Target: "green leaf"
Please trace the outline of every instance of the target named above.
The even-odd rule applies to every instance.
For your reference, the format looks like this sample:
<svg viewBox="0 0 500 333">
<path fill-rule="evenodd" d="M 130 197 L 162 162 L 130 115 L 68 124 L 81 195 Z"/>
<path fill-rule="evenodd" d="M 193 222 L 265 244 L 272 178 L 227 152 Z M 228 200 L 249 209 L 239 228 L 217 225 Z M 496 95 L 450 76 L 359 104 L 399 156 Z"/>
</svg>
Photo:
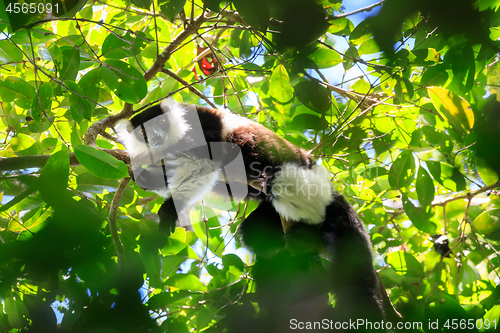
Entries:
<svg viewBox="0 0 500 333">
<path fill-rule="evenodd" d="M 163 308 L 171 304 L 176 303 L 184 299 L 192 297 L 192 293 L 186 290 L 178 290 L 180 291 L 168 292 L 164 292 L 155 295 L 150 298 L 147 302 L 147 307 L 151 310 L 155 310 Z"/>
<path fill-rule="evenodd" d="M 343 62 L 342 64 L 345 71 L 346 71 L 352 68 L 356 63 L 356 61 L 359 57 L 358 51 L 354 45 L 352 45 L 346 50 L 345 54 L 343 57 Z"/>
<path fill-rule="evenodd" d="M 17 77 L 9 76 L 4 81 L 0 81 L 0 98 L 2 102 L 8 103 L 14 101 L 16 105 L 24 109 L 29 109 L 32 105 L 32 98 L 35 93 L 35 88 L 25 81 Z"/>
<path fill-rule="evenodd" d="M 438 52 L 433 48 L 425 48 L 427 49 L 412 50 L 412 53 L 417 57 L 416 61 L 412 62 L 416 65 L 420 65 L 423 66 L 423 65 L 435 63 L 440 61 L 440 53 Z"/>
<path fill-rule="evenodd" d="M 280 104 L 287 104 L 291 102 L 293 98 L 293 92 L 289 77 L 287 71 L 283 65 L 278 65 L 274 70 L 271 76 L 270 91 L 272 97 L 274 101 Z"/>
<path fill-rule="evenodd" d="M 406 92 L 404 92 L 408 95 L 408 99 L 410 100 L 412 99 L 414 94 L 414 90 L 413 85 L 411 81 L 404 77 L 403 76 L 402 80 L 406 88 Z"/>
<path fill-rule="evenodd" d="M 6 312 L 9 324 L 13 327 L 19 329 L 23 328 L 27 321 L 28 312 L 26 306 L 21 300 L 15 299 L 12 297 L 7 297 L 5 300 L 5 312 Z"/>
<path fill-rule="evenodd" d="M 229 270 L 230 266 L 234 267 L 238 270 L 243 273 L 244 271 L 245 264 L 243 262 L 240 257 L 234 254 L 230 253 L 231 254 L 227 254 L 222 257 L 222 261 L 224 268 L 225 271 Z"/>
<path fill-rule="evenodd" d="M 268 4 L 266 0 L 254 0 L 250 1 L 246 0 L 232 0 L 233 3 L 238 12 L 246 23 L 247 23 L 253 28 L 261 32 L 266 32 L 268 26 L 269 18 L 269 13 Z"/>
<path fill-rule="evenodd" d="M 147 9 L 151 8 L 152 0 L 132 0 L 132 3 L 136 6 L 140 8 Z"/>
<path fill-rule="evenodd" d="M 115 94 L 119 98 L 128 103 L 132 104 L 137 103 L 147 95 L 147 84 L 144 78 L 139 71 L 127 63 L 117 60 L 108 60 L 106 63 L 110 66 L 101 66 L 102 76 L 105 83 Z"/>
<path fill-rule="evenodd" d="M 117 188 L 119 184 L 116 180 L 112 180 L 100 178 L 95 176 L 89 172 L 82 172 L 77 175 L 76 178 L 77 185 L 77 189 L 85 192 L 98 193 L 102 193 L 103 189 L 111 187 Z"/>
<path fill-rule="evenodd" d="M 358 50 L 359 55 L 370 54 L 372 54 L 380 52 L 380 50 L 377 43 L 376 43 L 375 39 L 372 38 L 368 40 L 361 44 Z"/>
<path fill-rule="evenodd" d="M 4 29 L 8 26 L 6 25 L 11 25 L 10 18 L 10 17 L 14 18 L 12 14 L 7 11 L 5 6 L 9 4 L 5 2 L 0 2 L 0 22 L 2 22 L 0 25 L 0 31 L 4 31 Z M 1 313 L 1 305 L 0 307 L 0 311 Z M 2 315 L 0 313 L 0 317 L 0 319 Z"/>
<path fill-rule="evenodd" d="M 245 31 L 242 32 L 242 33 L 239 46 L 239 54 L 240 58 L 244 57 L 248 57 L 247 58 L 251 56 L 251 46 L 252 46 L 250 41 L 251 37 L 252 36 L 250 31 Z M 235 89 L 239 90 L 241 89 L 239 89 L 235 87 Z M 235 83 L 237 82 L 235 79 Z"/>
<path fill-rule="evenodd" d="M 390 288 L 390 285 L 398 286 L 401 285 L 402 281 L 403 281 L 403 277 L 397 273 L 395 269 L 391 267 L 389 267 L 379 272 L 378 273 L 384 284 L 385 288 Z M 393 252 L 388 255 L 388 257 L 392 255 L 392 254 L 396 252 Z M 387 280 L 391 281 L 388 284 Z"/>
<path fill-rule="evenodd" d="M 486 185 L 491 185 L 495 183 L 499 180 L 499 176 L 497 174 L 489 165 L 483 158 L 477 157 L 476 162 L 476 164 L 477 170 L 482 180 L 485 184 Z"/>
<path fill-rule="evenodd" d="M 369 93 L 372 88 L 370 84 L 363 79 L 361 78 L 355 82 L 351 87 L 351 89 L 358 93 L 362 94 L 366 94 Z"/>
<path fill-rule="evenodd" d="M 167 258 L 170 256 L 178 254 L 182 251 L 186 249 L 187 245 L 186 243 L 177 239 L 173 238 L 178 234 L 178 230 L 183 228 L 177 228 L 175 233 L 171 235 L 171 239 L 169 240 L 168 244 L 161 249 L 161 253 L 165 256 L 163 260 L 164 264 L 163 265 L 163 276 L 165 276 L 166 271 L 174 267 L 169 266 L 173 262 Z M 187 255 L 182 256 L 186 259 Z M 156 227 L 155 232 L 157 231 L 158 227 Z M 177 267 L 175 270 L 177 270 L 178 266 Z"/>
<path fill-rule="evenodd" d="M 222 254 L 224 247 L 224 241 L 221 235 L 220 223 L 216 215 L 211 208 L 206 206 L 203 212 L 199 207 L 192 210 L 190 215 L 194 231 L 199 238 L 203 243 L 206 246 L 215 254 L 219 256 Z M 203 215 L 205 215 L 208 220 L 205 224 Z"/>
<path fill-rule="evenodd" d="M 447 322 L 450 328 L 454 327 L 456 323 L 466 323 L 469 317 L 466 312 L 464 308 L 460 305 L 454 297 L 456 297 L 444 294 L 442 294 L 439 301 L 430 303 L 424 310 L 425 316 L 425 320 L 430 323 L 435 322 Z M 478 332 L 478 330 L 474 328 L 472 329 L 465 329 L 465 324 L 460 331 L 465 332 Z M 454 331 L 447 328 L 441 331 Z M 447 321 L 449 319 L 456 319 L 452 320 Z"/>
<path fill-rule="evenodd" d="M 102 48 L 102 55 L 109 59 L 120 59 L 125 58 L 131 55 L 131 44 L 125 40 L 123 36 L 118 37 L 116 33 L 110 33 L 106 38 L 103 43 Z"/>
<path fill-rule="evenodd" d="M 462 280 L 463 285 L 471 285 L 476 281 L 480 280 L 481 278 L 479 273 L 472 262 L 468 260 L 466 265 L 464 265 L 464 268 Z"/>
<path fill-rule="evenodd" d="M 79 145 L 74 147 L 75 155 L 78 160 L 89 172 L 98 177 L 109 179 L 120 179 L 128 176 L 128 169 L 124 162 L 117 159 L 105 152 L 85 145 Z"/>
<path fill-rule="evenodd" d="M 367 41 L 372 38 L 372 35 L 368 28 L 369 26 L 367 22 L 366 21 L 362 21 L 361 23 L 357 25 L 355 29 L 352 32 L 349 39 L 349 42 L 355 45 L 359 45 Z"/>
<path fill-rule="evenodd" d="M 405 100 L 403 92 L 401 83 L 401 79 L 397 79 L 396 83 L 394 87 L 394 92 L 396 97 L 400 103 L 403 103 Z"/>
<path fill-rule="evenodd" d="M 465 92 L 469 92 L 472 88 L 474 83 L 475 73 L 475 57 L 473 49 L 470 45 L 464 45 L 466 46 L 453 47 L 446 53 L 445 58 L 445 63 L 451 62 L 452 71 L 455 76 L 455 78 L 461 86 L 461 90 Z"/>
<path fill-rule="evenodd" d="M 77 48 L 73 47 L 66 46 L 61 48 L 63 60 L 63 65 L 61 71 L 60 69 L 59 77 L 61 81 L 72 80 L 73 82 L 76 78 L 79 70 L 80 62 L 80 52 Z"/>
<path fill-rule="evenodd" d="M 146 271 L 151 287 L 156 288 L 163 288 L 163 281 L 161 277 L 162 264 L 161 259 L 159 255 L 158 249 L 154 248 L 145 247 L 141 247 L 140 254 L 141 259 L 143 264 L 146 269 Z"/>
<path fill-rule="evenodd" d="M 421 80 L 421 84 L 424 86 L 431 85 L 435 86 L 444 85 L 448 80 L 449 75 L 448 74 L 446 66 L 442 64 L 440 64 L 433 66 L 429 66 L 422 76 Z"/>
<path fill-rule="evenodd" d="M 94 14 L 93 10 L 93 6 L 91 5 L 88 6 L 83 8 L 78 14 L 83 18 L 88 20 L 92 20 L 93 14 Z"/>
<path fill-rule="evenodd" d="M 12 199 L 8 202 L 0 206 L 0 212 L 2 212 L 8 210 L 12 207 L 20 202 L 35 192 L 36 189 L 34 187 L 30 187 Z M 3 200 L 3 196 L 2 194 L 2 198 Z"/>
<path fill-rule="evenodd" d="M 339 18 L 332 21 L 330 26 L 328 30 L 328 32 L 336 35 L 350 34 L 353 30 L 354 28 L 354 24 L 346 17 L 341 17 L 343 18 Z"/>
<path fill-rule="evenodd" d="M 36 133 L 40 133 L 44 132 L 49 129 L 52 125 L 52 121 L 47 119 L 43 119 L 40 123 L 38 123 L 35 121 L 30 121 L 28 124 L 28 128 L 31 132 Z"/>
<path fill-rule="evenodd" d="M 60 48 L 54 43 L 48 47 L 48 51 L 56 67 L 59 68 L 62 66 L 63 60 L 63 56 Z"/>
<path fill-rule="evenodd" d="M 221 0 L 204 0 L 203 2 L 206 7 L 215 12 L 219 12 L 220 8 L 220 4 Z"/>
<path fill-rule="evenodd" d="M 162 276 L 167 277 L 169 276 L 176 271 L 177 271 L 181 264 L 185 261 L 186 261 L 186 257 L 185 256 L 175 255 L 167 255 L 162 258 L 162 273 L 161 271 Z M 172 247 L 170 243 L 173 241 L 178 241 L 179 248 L 184 247 L 187 245 L 177 240 L 169 240 L 169 247 Z"/>
<path fill-rule="evenodd" d="M 167 285 L 183 290 L 197 291 L 206 292 L 208 288 L 200 281 L 198 277 L 192 274 L 177 274 L 167 280 L 166 283 Z"/>
<path fill-rule="evenodd" d="M 497 304 L 497 305 L 492 306 L 483 317 L 485 322 L 488 323 L 498 323 L 500 320 L 500 305 Z M 490 296 L 496 295 L 495 293 Z"/>
<path fill-rule="evenodd" d="M 144 38 L 146 35 L 142 33 L 137 33 L 138 36 L 132 37 L 130 33 L 126 33 L 125 35 L 121 36 L 118 32 L 113 33 L 109 34 L 104 41 L 102 48 L 103 56 L 109 59 L 121 59 L 137 55 L 146 47 L 146 42 Z"/>
<path fill-rule="evenodd" d="M 165 0 L 167 1 L 162 1 L 159 3 L 160 7 L 160 10 L 166 17 L 170 22 L 173 22 L 174 18 L 180 13 L 184 6 L 186 2 L 186 0 Z"/>
<path fill-rule="evenodd" d="M 127 40 L 129 40 L 132 46 L 132 52 L 131 56 L 135 56 L 142 52 L 148 45 L 147 39 L 148 39 L 147 35 L 140 31 L 135 32 L 134 38 L 130 33 L 128 33 L 123 37 Z"/>
<path fill-rule="evenodd" d="M 426 161 L 426 164 L 430 173 L 435 180 L 445 187 L 453 191 L 460 191 L 466 189 L 466 183 L 464 178 L 460 171 L 448 163 L 440 162 Z"/>
<path fill-rule="evenodd" d="M 365 169 L 364 169 L 361 174 L 364 178 L 372 180 L 378 179 L 378 178 L 388 174 L 388 172 L 385 168 L 381 167 L 369 167 Z"/>
<path fill-rule="evenodd" d="M 416 186 L 417 196 L 421 207 L 426 207 L 430 205 L 434 199 L 435 191 L 434 184 L 432 179 L 427 171 L 423 167 L 419 167 L 419 169 L 416 181 Z"/>
<path fill-rule="evenodd" d="M 230 46 L 235 48 L 239 48 L 240 44 L 241 36 L 243 32 L 242 30 L 234 29 L 231 32 L 231 37 L 229 42 Z"/>
<path fill-rule="evenodd" d="M 92 70 L 83 76 L 78 83 L 79 87 L 80 85 L 82 95 L 88 98 L 86 101 L 90 103 L 90 107 L 86 115 L 91 116 L 97 104 L 96 104 L 99 100 L 100 93 L 101 71 L 100 67 Z"/>
<path fill-rule="evenodd" d="M 500 209 L 493 209 L 484 212 L 477 216 L 474 220 L 472 224 L 478 232 L 482 234 L 486 237 L 495 240 L 500 241 Z"/>
<path fill-rule="evenodd" d="M 421 207 L 415 207 L 406 195 L 402 196 L 403 203 L 403 207 L 408 217 L 416 228 L 427 233 L 432 234 L 436 233 L 437 228 L 435 224 L 429 220 L 430 214 L 426 214 Z"/>
<path fill-rule="evenodd" d="M 427 87 L 427 90 L 434 106 L 441 114 L 444 118 L 448 120 L 454 130 L 461 134 L 468 133 L 474 124 L 474 112 L 470 109 L 470 105 L 466 100 L 446 89 L 439 87 Z"/>
<path fill-rule="evenodd" d="M 329 94 L 326 88 L 320 85 L 319 83 L 307 80 L 303 80 L 294 86 L 294 91 L 296 95 L 300 102 L 310 109 L 322 114 L 329 110 L 330 106 Z"/>
<path fill-rule="evenodd" d="M 315 115 L 309 114 L 299 114 L 292 119 L 291 125 L 293 128 L 303 130 L 311 129 L 319 131 L 324 129 L 328 126 L 328 122 Z"/>
<path fill-rule="evenodd" d="M 200 330 L 202 330 L 208 326 L 214 319 L 219 311 L 217 307 L 206 304 L 203 305 L 203 306 L 199 308 L 195 315 L 197 326 Z"/>
<path fill-rule="evenodd" d="M 224 97 L 224 91 L 223 80 L 218 79 L 213 86 L 214 92 L 213 92 L 215 104 L 216 103 L 223 106 L 224 103 L 223 95 Z"/>
<path fill-rule="evenodd" d="M 424 270 L 422 265 L 412 254 L 401 251 L 395 251 L 388 254 L 386 260 L 389 265 L 391 265 L 398 274 L 405 275 L 412 277 L 424 277 Z"/>
<path fill-rule="evenodd" d="M 415 163 L 413 155 L 410 151 L 406 151 L 401 153 L 391 167 L 389 171 L 389 177 L 388 179 L 390 184 L 393 189 L 400 189 L 405 187 L 411 183 L 415 176 Z"/>
<path fill-rule="evenodd" d="M 0 63 L 4 64 L 12 62 L 19 62 L 23 60 L 23 54 L 21 50 L 14 44 L 9 40 L 7 39 L 2 39 L 4 40 L 0 40 Z"/>
<path fill-rule="evenodd" d="M 41 122 L 42 109 L 45 114 L 50 115 L 52 108 L 52 101 L 53 93 L 51 84 L 47 82 L 48 83 L 43 83 L 35 94 L 33 98 L 33 103 L 31 111 L 32 118 L 40 125 Z"/>
<path fill-rule="evenodd" d="M 82 90 L 79 85 L 72 81 L 66 81 L 65 83 L 68 88 L 71 89 L 71 95 L 69 96 L 70 108 L 71 115 L 76 122 L 81 122 L 82 118 L 83 119 L 91 120 L 91 103 L 86 99 L 84 94 Z"/>
<path fill-rule="evenodd" d="M 315 64 L 308 67 L 311 68 L 319 68 L 317 69 L 329 68 L 341 63 L 342 62 L 342 58 L 338 52 L 328 48 L 319 47 L 311 54 L 306 58 L 311 61 Z"/>
<path fill-rule="evenodd" d="M 36 140 L 34 139 L 30 136 L 23 133 L 18 133 L 17 135 L 12 138 L 10 142 L 11 143 L 11 147 L 15 153 L 21 153 L 27 150 L 31 147 L 36 143 Z"/>
<path fill-rule="evenodd" d="M 44 200 L 51 205 L 62 202 L 61 198 L 67 187 L 69 178 L 69 156 L 68 151 L 65 149 L 54 153 L 48 160 L 41 172 L 39 179 L 40 183 L 39 188 L 39 192 Z"/>
</svg>

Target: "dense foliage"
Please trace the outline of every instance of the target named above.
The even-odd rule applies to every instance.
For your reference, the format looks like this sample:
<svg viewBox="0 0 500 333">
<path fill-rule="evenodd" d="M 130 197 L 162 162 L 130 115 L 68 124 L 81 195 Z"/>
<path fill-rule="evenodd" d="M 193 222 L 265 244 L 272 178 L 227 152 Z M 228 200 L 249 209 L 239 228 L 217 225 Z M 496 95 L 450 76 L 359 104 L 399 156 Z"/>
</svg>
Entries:
<svg viewBox="0 0 500 333">
<path fill-rule="evenodd" d="M 130 332 L 155 331 L 182 332 L 220 329 L 218 323 L 229 317 L 234 306 L 249 304 L 248 311 L 259 312 L 253 298 L 252 257 L 233 236 L 241 220 L 256 205 L 243 202 L 227 212 L 209 198 L 191 211 L 192 229 L 177 228 L 169 240 L 157 232 L 156 213 L 163 200 L 128 181 L 128 158 L 111 130 L 116 121 L 167 96 L 189 103 L 223 107 L 263 124 L 296 145 L 311 151 L 331 172 L 335 188 L 347 197 L 367 226 L 374 247 L 375 265 L 393 303 L 406 322 L 424 322 L 423 331 L 429 332 L 428 322 L 439 320 L 439 330 L 494 328 L 500 321 L 500 201 L 498 176 L 500 172 L 500 104 L 498 100 L 500 0 L 388 0 L 349 14 L 340 0 L 232 0 L 206 0 L 58 1 L 51 2 L 51 13 L 13 2 L 0 2 L 0 160 L 2 200 L 0 226 L 0 331 Z M 438 234 L 449 238 L 449 247 L 432 245 Z"/>
</svg>

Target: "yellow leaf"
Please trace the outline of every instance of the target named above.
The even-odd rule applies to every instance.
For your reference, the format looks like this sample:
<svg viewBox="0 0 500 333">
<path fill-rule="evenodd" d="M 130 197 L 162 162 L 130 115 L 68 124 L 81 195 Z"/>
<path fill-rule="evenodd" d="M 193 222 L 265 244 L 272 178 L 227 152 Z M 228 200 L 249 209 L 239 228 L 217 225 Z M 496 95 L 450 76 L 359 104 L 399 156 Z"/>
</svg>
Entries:
<svg viewBox="0 0 500 333">
<path fill-rule="evenodd" d="M 470 108 L 470 104 L 466 100 L 446 89 L 434 86 L 435 87 L 427 87 L 428 92 L 434 106 L 443 117 L 448 120 L 453 129 L 462 134 L 468 133 L 474 124 L 474 116 L 473 112 Z"/>
</svg>

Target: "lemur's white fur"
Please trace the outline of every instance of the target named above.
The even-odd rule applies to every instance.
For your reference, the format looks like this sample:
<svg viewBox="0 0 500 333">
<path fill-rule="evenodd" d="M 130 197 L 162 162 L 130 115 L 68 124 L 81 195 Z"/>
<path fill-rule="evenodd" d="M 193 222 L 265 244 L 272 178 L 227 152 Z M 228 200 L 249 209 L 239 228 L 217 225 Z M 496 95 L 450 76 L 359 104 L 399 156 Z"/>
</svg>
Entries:
<svg viewBox="0 0 500 333">
<path fill-rule="evenodd" d="M 157 149 L 153 147 L 148 147 L 143 137 L 139 135 L 140 139 L 136 136 L 131 134 L 134 130 L 129 119 L 120 119 L 115 126 L 115 130 L 120 140 L 131 157 L 135 157 L 146 158 L 150 157 L 150 151 L 155 158 L 160 157 L 160 159 L 164 156 L 157 156 L 167 148 L 179 142 L 185 135 L 190 128 L 189 124 L 185 121 L 184 116 L 186 111 L 184 107 L 172 98 L 164 100 L 161 104 L 162 111 L 164 111 L 170 125 L 168 138 L 165 143 L 161 148 Z M 141 128 L 136 128 L 135 131 L 141 131 Z M 155 121 L 153 119 L 149 121 Z M 145 125 L 147 126 L 147 121 Z"/>
<path fill-rule="evenodd" d="M 147 153 L 148 149 L 146 145 L 145 140 L 141 140 L 131 133 L 135 130 L 132 126 L 129 119 L 120 119 L 114 127 L 120 141 L 126 149 L 130 157 L 140 156 Z"/>
<path fill-rule="evenodd" d="M 164 112 L 168 110 L 167 114 L 169 119 L 170 126 L 169 131 L 168 145 L 164 148 L 175 144 L 181 140 L 185 135 L 190 128 L 185 119 L 184 120 L 184 115 L 186 111 L 184 107 L 172 98 L 168 98 L 161 103 L 161 107 Z"/>
<path fill-rule="evenodd" d="M 199 201 L 212 190 L 219 176 L 219 170 L 214 170 L 213 162 L 208 158 L 199 158 L 188 153 L 184 153 L 173 162 L 176 167 L 167 171 L 167 177 L 171 185 L 169 185 L 174 201 L 179 200 L 189 205 L 190 205 Z"/>
<path fill-rule="evenodd" d="M 226 137 L 228 133 L 232 132 L 232 131 L 241 126 L 249 125 L 248 124 L 252 122 L 248 119 L 239 115 L 228 112 L 223 112 L 223 116 L 222 123 L 223 124 L 222 131 L 222 137 Z"/>
<path fill-rule="evenodd" d="M 285 163 L 276 174 L 271 186 L 272 203 L 277 212 L 284 218 L 294 221 L 301 221 L 310 224 L 322 223 L 324 220 L 327 206 L 333 201 L 332 192 L 332 188 L 328 171 L 322 166 L 316 165 L 311 169 L 306 169 L 295 164 L 289 163 Z"/>
<path fill-rule="evenodd" d="M 199 201 L 213 189 L 214 185 L 220 176 L 220 171 L 214 168 L 212 160 L 205 158 L 200 158 L 187 152 L 183 152 L 174 160 L 170 160 L 165 162 L 168 170 L 166 174 L 169 184 L 168 189 L 164 182 L 164 176 L 161 168 L 150 169 L 150 172 L 154 172 L 154 176 L 157 177 L 157 184 L 164 188 L 151 190 L 164 198 L 174 197 L 174 203 L 181 202 L 187 206 L 191 205 Z"/>
</svg>

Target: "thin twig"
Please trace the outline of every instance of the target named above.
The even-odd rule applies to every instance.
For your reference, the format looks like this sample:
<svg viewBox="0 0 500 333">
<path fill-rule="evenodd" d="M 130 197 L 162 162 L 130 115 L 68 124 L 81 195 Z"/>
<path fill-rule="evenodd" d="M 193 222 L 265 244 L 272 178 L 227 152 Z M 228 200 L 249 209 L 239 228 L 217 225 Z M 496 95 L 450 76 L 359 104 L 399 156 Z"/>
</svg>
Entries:
<svg viewBox="0 0 500 333">
<path fill-rule="evenodd" d="M 337 19 L 349 16 L 362 12 L 366 11 L 370 11 L 374 8 L 378 6 L 383 4 L 384 0 L 382 0 L 374 4 L 355 10 L 351 12 L 346 13 L 334 16 L 329 16 L 328 19 L 331 20 Z"/>
<path fill-rule="evenodd" d="M 0 158 L 0 172 L 17 170 L 31 168 L 42 168 L 46 164 L 48 160 L 51 155 L 32 155 L 30 156 L 25 156 L 5 158 Z M 126 163 L 126 164 L 130 164 L 130 159 L 128 155 L 125 150 L 111 149 L 99 149 Z M 80 165 L 80 162 L 76 158 L 74 153 L 69 153 L 70 161 L 70 165 L 73 166 Z"/>
<path fill-rule="evenodd" d="M 471 193 L 472 192 L 467 192 L 466 194 L 451 198 L 438 202 L 430 204 L 433 206 L 441 206 L 445 205 L 450 202 L 462 199 L 468 199 L 473 197 L 479 194 L 495 188 L 500 187 L 500 181 L 497 181 L 497 182 L 491 185 L 483 187 Z"/>
<path fill-rule="evenodd" d="M 217 108 L 204 94 L 191 84 L 190 84 L 179 76 L 168 69 L 164 68 L 163 67 L 162 72 L 168 75 L 176 80 L 185 86 L 192 92 L 202 99 L 213 108 Z"/>
<path fill-rule="evenodd" d="M 129 182 L 131 178 L 127 177 L 122 179 L 118 188 L 114 195 L 112 200 L 111 205 L 109 212 L 109 225 L 111 237 L 114 244 L 118 259 L 118 265 L 119 269 L 123 268 L 124 246 L 119 237 L 116 225 L 116 216 L 118 209 L 120 201 L 126 189 Z"/>
</svg>

